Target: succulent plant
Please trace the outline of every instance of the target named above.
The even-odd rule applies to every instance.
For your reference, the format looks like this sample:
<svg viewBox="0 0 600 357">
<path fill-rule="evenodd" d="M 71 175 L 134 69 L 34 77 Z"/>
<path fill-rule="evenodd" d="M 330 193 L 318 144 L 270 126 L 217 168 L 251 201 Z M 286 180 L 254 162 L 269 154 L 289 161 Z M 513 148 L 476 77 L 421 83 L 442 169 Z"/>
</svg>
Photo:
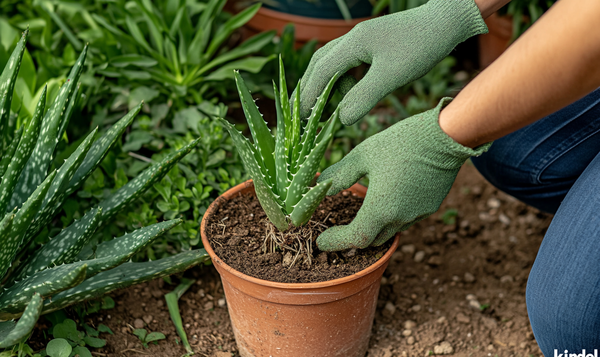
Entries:
<svg viewBox="0 0 600 357">
<path fill-rule="evenodd" d="M 163 161 L 151 166 L 89 211 L 82 218 L 63 230 L 30 255 L 26 249 L 40 232 L 59 212 L 66 197 L 77 189 L 91 174 L 101 162 L 114 142 L 118 139 L 140 110 L 141 104 L 127 114 L 95 141 L 97 130 L 93 130 L 81 143 L 60 168 L 48 174 L 55 148 L 66 127 L 72 112 L 78 91 L 78 83 L 87 52 L 87 46 L 82 52 L 52 106 L 45 111 L 46 89 L 42 93 L 33 116 L 28 123 L 16 130 L 15 116 L 10 113 L 12 95 L 28 34 L 25 30 L 0 77 L 0 322 L 0 348 L 9 347 L 22 341 L 28 336 L 41 314 L 101 295 L 112 290 L 181 271 L 206 259 L 206 253 L 203 249 L 187 252 L 157 261 L 138 263 L 128 262 L 135 253 L 145 248 L 155 239 L 182 221 L 178 220 L 166 221 L 142 228 L 118 238 L 98 244 L 95 248 L 88 244 L 98 226 L 109 221 L 116 213 L 165 176 L 170 169 L 199 143 L 198 139 L 166 157 Z M 19 318 L 18 322 L 6 320 Z"/>
<path fill-rule="evenodd" d="M 332 78 L 317 101 L 307 121 L 301 120 L 299 110 L 299 82 L 292 99 L 293 111 L 288 95 L 283 64 L 280 57 L 279 88 L 273 81 L 277 119 L 277 125 L 275 138 L 271 133 L 241 76 L 236 71 L 235 78 L 241 102 L 253 139 L 252 143 L 223 118 L 219 120 L 229 132 L 246 168 L 254 184 L 257 197 L 269 220 L 281 231 L 286 231 L 292 226 L 302 226 L 309 220 L 331 186 L 331 180 L 322 182 L 313 187 L 309 186 L 313 180 L 325 151 L 333 136 L 333 132 L 338 116 L 337 109 L 317 134 L 320 119 L 329 95 L 338 76 Z"/>
</svg>

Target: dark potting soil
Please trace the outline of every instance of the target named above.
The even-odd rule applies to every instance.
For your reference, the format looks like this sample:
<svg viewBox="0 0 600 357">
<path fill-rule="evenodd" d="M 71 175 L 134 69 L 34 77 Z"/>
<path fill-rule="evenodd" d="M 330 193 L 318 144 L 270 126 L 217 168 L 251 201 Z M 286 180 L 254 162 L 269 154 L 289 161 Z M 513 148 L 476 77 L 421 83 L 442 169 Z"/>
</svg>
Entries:
<svg viewBox="0 0 600 357">
<path fill-rule="evenodd" d="M 315 212 L 309 223 L 304 228 L 303 236 L 312 236 L 312 259 L 297 259 L 291 267 L 288 260 L 293 254 L 289 254 L 286 262 L 283 252 L 264 253 L 262 247 L 269 230 L 275 229 L 268 220 L 255 195 L 240 195 L 224 202 L 222 206 L 208 218 L 207 227 L 208 238 L 216 254 L 231 267 L 247 275 L 269 281 L 288 283 L 305 283 L 326 281 L 348 276 L 363 270 L 373 264 L 386 253 L 392 243 L 392 238 L 383 245 L 360 250 L 354 249 L 338 252 L 321 252 L 315 242 L 317 236 L 325 229 L 332 226 L 349 224 L 356 215 L 362 203 L 363 199 L 345 191 L 337 195 L 325 198 Z"/>
</svg>

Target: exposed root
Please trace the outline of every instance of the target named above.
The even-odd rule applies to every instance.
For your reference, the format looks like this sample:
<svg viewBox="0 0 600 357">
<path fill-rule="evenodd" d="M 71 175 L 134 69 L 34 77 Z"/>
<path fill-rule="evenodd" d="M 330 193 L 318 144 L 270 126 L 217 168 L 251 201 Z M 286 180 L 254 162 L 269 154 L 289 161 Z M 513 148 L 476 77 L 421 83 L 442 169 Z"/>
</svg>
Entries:
<svg viewBox="0 0 600 357">
<path fill-rule="evenodd" d="M 325 224 L 312 220 L 301 227 L 292 227 L 288 230 L 284 232 L 279 231 L 270 221 L 264 220 L 266 227 L 266 233 L 261 249 L 264 254 L 280 251 L 284 256 L 283 265 L 289 268 L 293 267 L 297 263 L 307 264 L 309 267 L 312 263 L 313 257 L 313 243 L 317 236 L 313 236 L 316 230 L 319 234 L 328 228 Z"/>
</svg>

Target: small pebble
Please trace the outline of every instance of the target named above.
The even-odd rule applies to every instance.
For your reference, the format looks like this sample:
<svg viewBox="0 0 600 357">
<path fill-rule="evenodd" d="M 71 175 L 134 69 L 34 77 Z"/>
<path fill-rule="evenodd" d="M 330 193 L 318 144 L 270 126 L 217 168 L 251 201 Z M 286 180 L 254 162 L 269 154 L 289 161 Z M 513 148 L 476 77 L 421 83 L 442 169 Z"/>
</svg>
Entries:
<svg viewBox="0 0 600 357">
<path fill-rule="evenodd" d="M 211 301 L 210 301 L 204 304 L 204 310 L 210 310 L 214 308 L 214 303 Z"/>
<path fill-rule="evenodd" d="M 473 308 L 478 310 L 482 308 L 481 307 L 480 303 L 476 300 L 470 300 L 469 302 L 469 306 Z"/>
<path fill-rule="evenodd" d="M 499 200 L 496 198 L 489 198 L 487 202 L 487 206 L 490 208 L 499 208 L 501 204 L 500 200 Z"/>
<path fill-rule="evenodd" d="M 435 321 L 439 324 L 443 324 L 447 322 L 446 317 L 443 316 L 439 318 Z"/>
<path fill-rule="evenodd" d="M 493 344 L 491 344 L 487 346 L 487 350 L 491 351 L 495 349 L 494 348 Z"/>
<path fill-rule="evenodd" d="M 411 320 L 408 320 L 404 322 L 404 328 L 408 330 L 410 329 L 414 329 L 417 325 L 416 322 L 415 322 Z"/>
<path fill-rule="evenodd" d="M 153 316 L 151 315 L 145 315 L 144 314 L 143 319 L 146 324 L 150 324 L 152 322 L 153 318 Z"/>
<path fill-rule="evenodd" d="M 456 282 L 459 282 L 460 281 L 460 277 L 456 275 L 454 275 L 453 277 L 452 275 L 452 280 Z"/>
<path fill-rule="evenodd" d="M 144 322 L 143 320 L 138 318 L 139 319 L 135 319 L 133 324 L 136 329 L 139 329 L 144 328 Z"/>
<path fill-rule="evenodd" d="M 415 342 L 415 338 L 413 336 L 409 336 L 407 339 L 407 341 L 406 341 L 408 345 L 413 345 Z"/>
<path fill-rule="evenodd" d="M 464 281 L 468 283 L 473 283 L 476 279 L 474 275 L 468 272 L 464 274 Z"/>
<path fill-rule="evenodd" d="M 475 300 L 478 298 L 473 294 L 470 294 L 466 295 L 466 300 L 471 301 L 471 300 Z"/>
<path fill-rule="evenodd" d="M 438 266 L 442 264 L 443 262 L 442 257 L 438 255 L 434 255 L 429 258 L 427 263 L 430 265 L 434 266 Z"/>
<path fill-rule="evenodd" d="M 222 298 L 217 301 L 219 302 L 217 302 L 219 307 L 224 307 L 226 304 L 226 300 L 223 298 Z"/>
<path fill-rule="evenodd" d="M 501 213 L 498 217 L 499 221 L 502 223 L 506 225 L 510 225 L 511 221 L 509 217 L 503 213 Z"/>
<path fill-rule="evenodd" d="M 414 254 L 416 249 L 415 246 L 416 245 L 410 244 L 406 245 L 403 245 L 401 248 L 402 253 L 409 254 L 407 255 L 412 255 Z"/>
<path fill-rule="evenodd" d="M 415 253 L 414 257 L 414 261 L 418 263 L 422 262 L 425 256 L 425 252 L 423 251 L 419 251 Z"/>
<path fill-rule="evenodd" d="M 421 311 L 421 305 L 417 305 L 419 304 L 415 305 L 411 307 L 412 311 L 417 312 Z"/>
<path fill-rule="evenodd" d="M 385 305 L 385 310 L 388 311 L 392 316 L 395 313 L 396 309 L 396 307 L 392 302 L 388 301 Z"/>
<path fill-rule="evenodd" d="M 501 283 L 510 283 L 514 282 L 514 278 L 512 276 L 508 275 L 505 275 L 501 277 L 500 280 Z"/>
<path fill-rule="evenodd" d="M 434 346 L 434 351 L 433 351 L 435 355 L 449 355 L 454 353 L 454 349 L 450 343 L 446 341 L 442 341 L 439 345 Z"/>
<path fill-rule="evenodd" d="M 402 334 L 403 336 L 407 337 L 412 335 L 412 330 L 408 329 L 407 329 L 403 331 Z"/>
<path fill-rule="evenodd" d="M 456 317 L 456 320 L 459 322 L 467 324 L 470 323 L 470 318 L 464 314 L 462 313 L 458 313 Z"/>
</svg>

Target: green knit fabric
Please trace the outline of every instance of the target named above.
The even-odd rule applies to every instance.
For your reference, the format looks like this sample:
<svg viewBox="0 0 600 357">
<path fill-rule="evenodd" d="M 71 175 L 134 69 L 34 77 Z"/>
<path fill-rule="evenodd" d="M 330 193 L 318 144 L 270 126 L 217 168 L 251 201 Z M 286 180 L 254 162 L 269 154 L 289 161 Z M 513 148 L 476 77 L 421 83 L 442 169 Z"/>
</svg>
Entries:
<svg viewBox="0 0 600 357">
<path fill-rule="evenodd" d="M 456 45 L 477 34 L 487 33 L 487 28 L 478 8 L 473 0 L 431 0 L 425 5 L 409 10 L 380 17 L 359 23 L 347 34 L 330 42 L 314 54 L 301 83 L 301 117 L 307 118 L 312 107 L 330 79 L 337 73 L 343 73 L 363 63 L 371 64 L 369 71 L 344 98 L 340 105 L 340 121 L 346 125 L 351 125 L 368 113 L 379 101 L 396 89 L 422 76 L 449 54 Z"/>
<path fill-rule="evenodd" d="M 319 181 L 334 179 L 328 195 L 333 195 L 351 186 L 364 176 L 368 174 L 369 186 L 365 200 L 355 219 L 349 225 L 332 227 L 321 234 L 316 241 L 320 250 L 331 251 L 380 245 L 392 237 L 396 232 L 408 229 L 410 226 L 436 212 L 449 191 L 462 164 L 471 156 L 478 156 L 487 150 L 491 143 L 472 149 L 459 144 L 442 131 L 438 123 L 439 112 L 452 98 L 443 98 L 436 108 L 408 118 L 369 138 L 360 144 L 339 162 L 326 169 L 319 177 Z"/>
</svg>

